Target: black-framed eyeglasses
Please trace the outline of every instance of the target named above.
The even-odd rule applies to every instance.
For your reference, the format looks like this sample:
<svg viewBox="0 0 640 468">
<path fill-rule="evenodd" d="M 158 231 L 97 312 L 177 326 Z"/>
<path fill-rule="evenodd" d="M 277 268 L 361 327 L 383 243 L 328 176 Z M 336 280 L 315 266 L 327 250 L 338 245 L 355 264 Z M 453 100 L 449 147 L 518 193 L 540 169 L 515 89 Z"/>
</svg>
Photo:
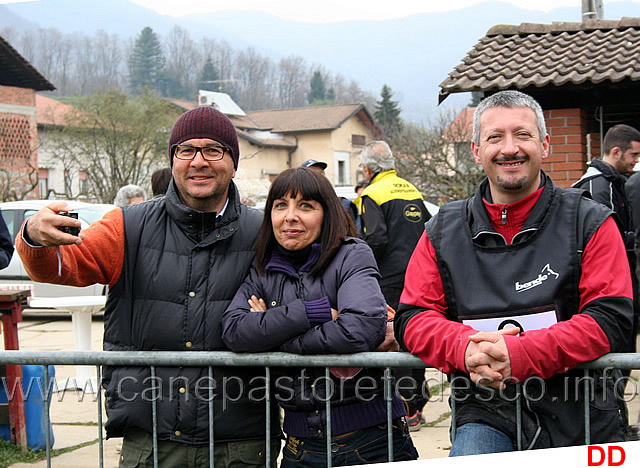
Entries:
<svg viewBox="0 0 640 468">
<path fill-rule="evenodd" d="M 204 159 L 208 161 L 215 161 L 220 160 L 224 157 L 224 153 L 230 151 L 228 147 L 217 145 L 209 145 L 200 147 L 189 145 L 176 145 L 174 149 L 174 155 L 179 159 L 186 160 L 190 160 L 194 159 L 197 153 L 200 152 Z"/>
</svg>

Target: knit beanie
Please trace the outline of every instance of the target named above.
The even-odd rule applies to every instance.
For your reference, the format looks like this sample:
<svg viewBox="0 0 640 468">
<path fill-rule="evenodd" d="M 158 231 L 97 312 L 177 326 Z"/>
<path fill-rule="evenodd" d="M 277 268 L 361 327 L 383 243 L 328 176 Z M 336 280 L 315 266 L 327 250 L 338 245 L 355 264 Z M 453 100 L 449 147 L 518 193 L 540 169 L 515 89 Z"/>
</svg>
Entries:
<svg viewBox="0 0 640 468">
<path fill-rule="evenodd" d="M 239 150 L 237 134 L 233 124 L 227 116 L 211 106 L 202 106 L 191 110 L 182 114 L 175 123 L 172 129 L 169 142 L 169 150 L 170 166 L 173 166 L 173 154 L 174 146 L 182 143 L 188 140 L 198 138 L 207 138 L 212 139 L 230 148 L 235 170 L 238 166 L 239 154 Z"/>
</svg>

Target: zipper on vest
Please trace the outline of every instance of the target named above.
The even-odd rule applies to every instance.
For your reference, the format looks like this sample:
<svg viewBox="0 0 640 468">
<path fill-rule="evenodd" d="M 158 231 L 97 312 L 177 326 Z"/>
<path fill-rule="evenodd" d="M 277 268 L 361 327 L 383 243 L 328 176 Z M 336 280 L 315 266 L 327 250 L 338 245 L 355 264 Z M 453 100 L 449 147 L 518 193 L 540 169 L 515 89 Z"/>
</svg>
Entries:
<svg viewBox="0 0 640 468">
<path fill-rule="evenodd" d="M 502 225 L 506 225 L 507 221 L 507 210 L 505 207 L 501 213 L 502 221 Z"/>
</svg>

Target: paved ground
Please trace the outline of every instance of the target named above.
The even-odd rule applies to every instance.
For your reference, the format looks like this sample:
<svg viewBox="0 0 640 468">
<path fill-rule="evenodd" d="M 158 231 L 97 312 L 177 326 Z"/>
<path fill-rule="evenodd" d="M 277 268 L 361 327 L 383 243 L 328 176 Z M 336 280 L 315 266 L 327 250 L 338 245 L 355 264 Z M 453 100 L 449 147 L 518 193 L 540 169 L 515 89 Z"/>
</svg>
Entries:
<svg viewBox="0 0 640 468">
<path fill-rule="evenodd" d="M 60 449 L 87 444 L 68 453 L 54 457 L 51 464 L 55 467 L 99 467 L 98 420 L 97 395 L 71 390 L 54 394 L 51 404 L 51 419 L 55 441 L 54 449 Z M 27 318 L 19 327 L 20 345 L 23 350 L 72 350 L 74 345 L 70 318 L 40 316 L 32 319 Z M 422 459 L 446 457 L 450 448 L 448 435 L 450 422 L 447 399 L 448 393 L 434 396 L 425 408 L 425 418 L 428 425 L 411 434 Z M 118 466 L 119 454 L 118 449 L 121 439 L 104 440 L 104 466 L 110 468 Z M 101 350 L 103 324 L 99 317 L 92 322 L 92 350 Z M 72 366 L 56 366 L 56 380 L 60 383 L 66 379 L 76 375 L 76 368 Z M 638 418 L 638 395 L 629 395 L 629 406 L 633 422 Z M 431 386 L 444 380 L 439 372 L 429 370 L 427 375 Z M 12 467 L 46 467 L 46 461 L 36 464 L 17 464 Z"/>
</svg>

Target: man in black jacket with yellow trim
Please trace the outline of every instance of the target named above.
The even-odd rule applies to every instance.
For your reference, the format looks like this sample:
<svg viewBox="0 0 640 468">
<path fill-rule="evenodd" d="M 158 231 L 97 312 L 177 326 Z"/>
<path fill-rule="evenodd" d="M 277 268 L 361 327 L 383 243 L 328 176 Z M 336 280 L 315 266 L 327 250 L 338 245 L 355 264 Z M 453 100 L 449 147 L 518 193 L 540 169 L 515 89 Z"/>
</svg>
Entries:
<svg viewBox="0 0 640 468">
<path fill-rule="evenodd" d="M 361 220 L 362 235 L 373 251 L 381 273 L 380 286 L 386 301 L 396 311 L 404 285 L 405 272 L 412 253 L 423 232 L 423 225 L 431 217 L 424 204 L 423 197 L 413 184 L 399 177 L 396 172 L 393 154 L 388 144 L 383 141 L 371 141 L 363 149 L 361 155 L 362 169 L 369 184 L 354 202 L 358 207 Z M 424 376 L 424 369 L 394 369 L 394 375 L 398 381 L 398 388 L 407 405 L 409 429 L 413 431 L 419 430 L 424 421 L 421 412 L 430 395 Z"/>
</svg>

